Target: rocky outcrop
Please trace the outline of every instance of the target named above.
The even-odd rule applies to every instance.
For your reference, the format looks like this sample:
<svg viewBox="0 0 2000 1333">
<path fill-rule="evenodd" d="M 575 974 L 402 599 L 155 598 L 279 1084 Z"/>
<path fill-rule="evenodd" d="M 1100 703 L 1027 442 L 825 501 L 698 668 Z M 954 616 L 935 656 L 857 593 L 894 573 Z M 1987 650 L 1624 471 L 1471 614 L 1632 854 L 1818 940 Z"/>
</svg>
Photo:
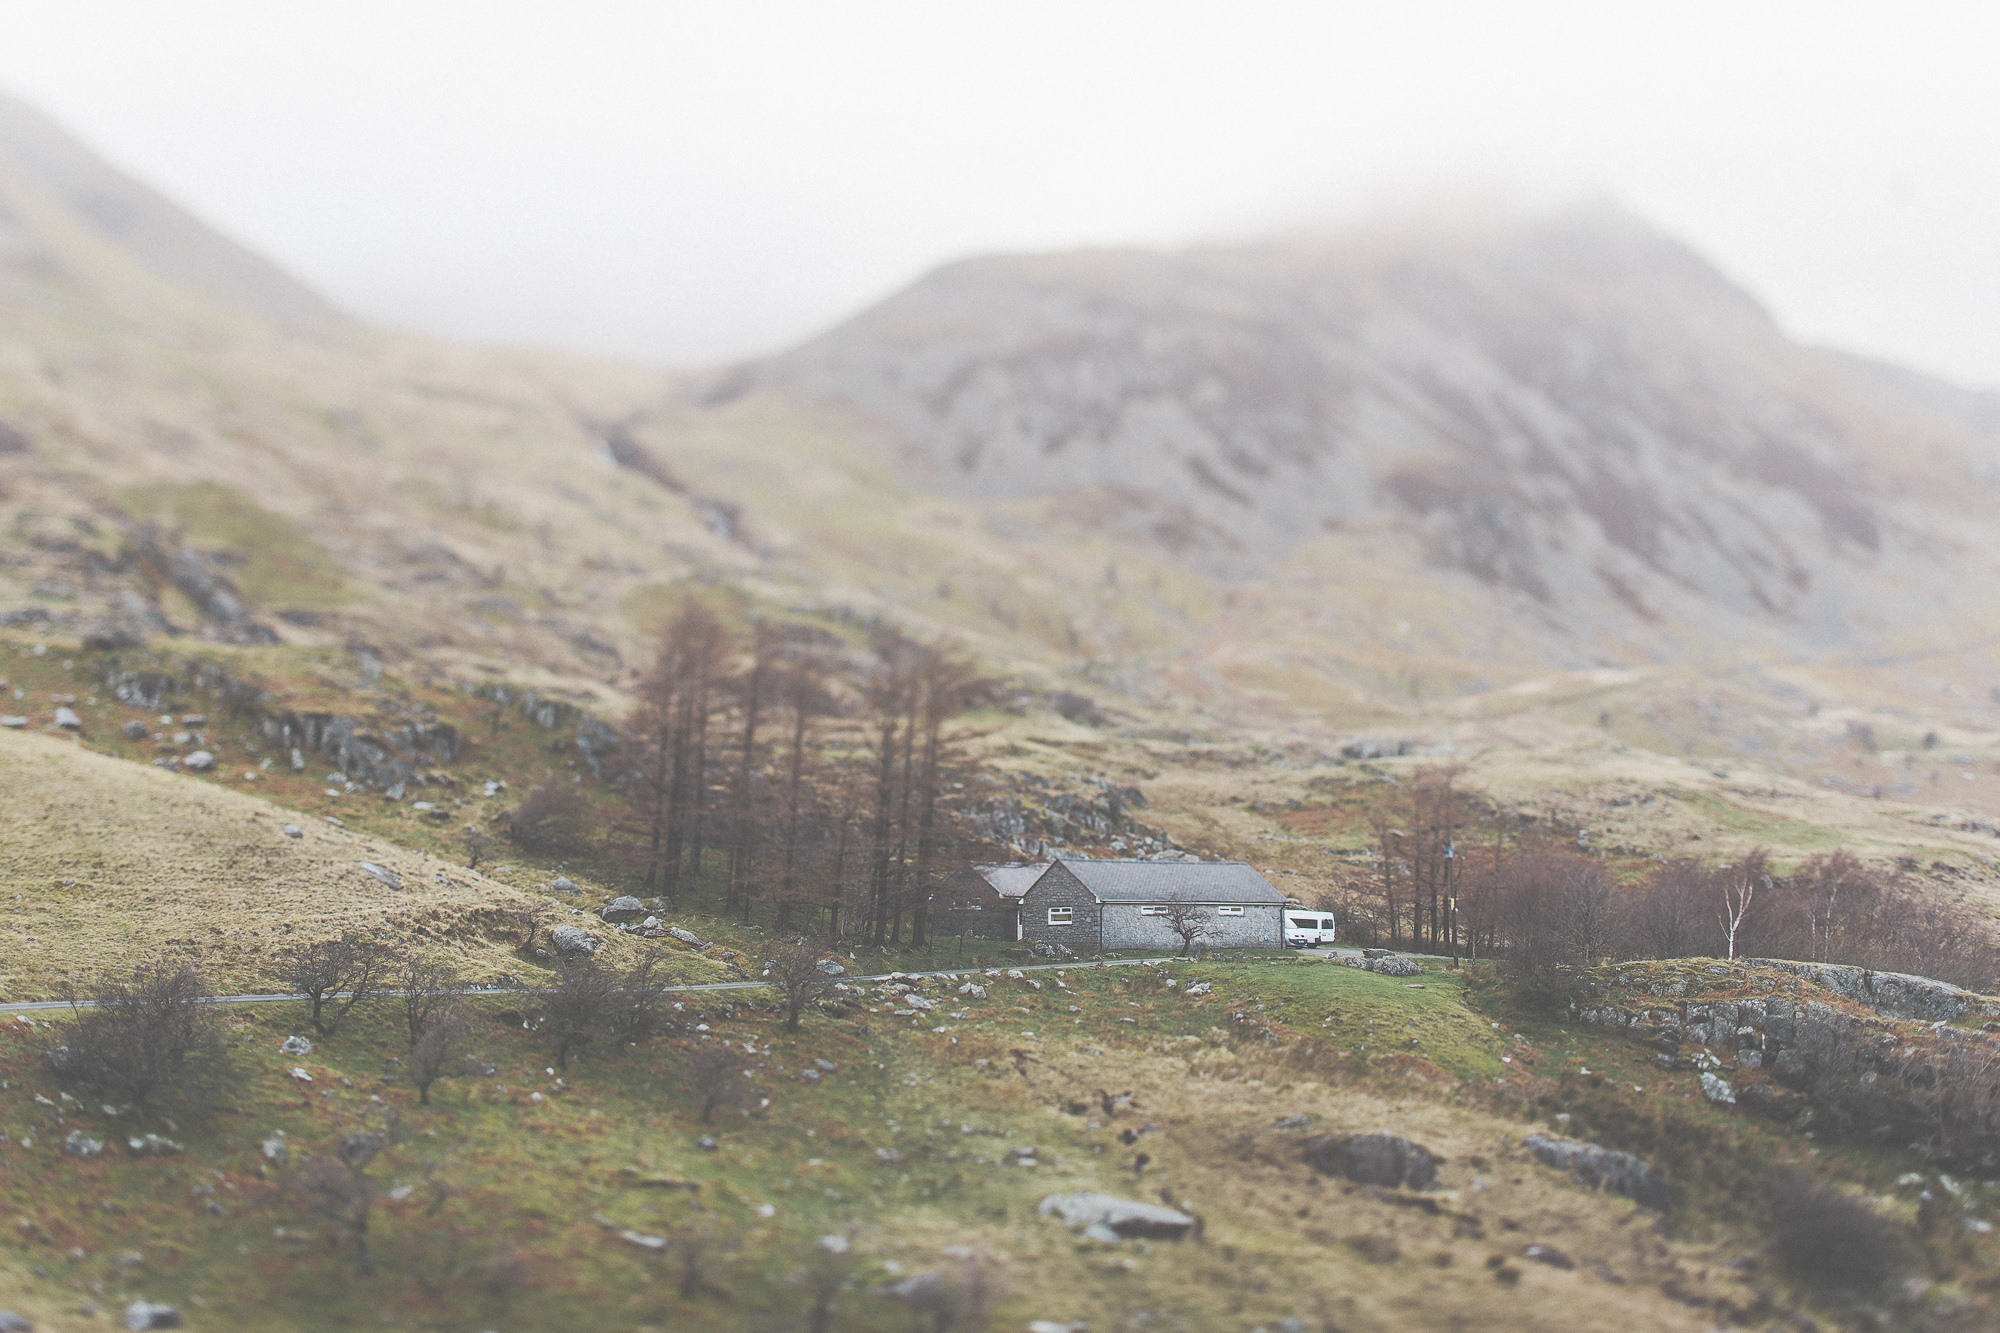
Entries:
<svg viewBox="0 0 2000 1333">
<path fill-rule="evenodd" d="M 1832 965 L 1761 959 L 1727 964 L 1691 960 L 1601 968 L 1589 976 L 1589 993 L 1572 1006 L 1576 1020 L 1652 1045 L 1663 1068 L 1692 1071 L 1708 1101 L 1821 1133 L 1912 1151 L 1971 1170 L 2000 1173 L 2000 1114 L 1988 1092 L 2000 1067 L 2000 1041 L 1991 1032 L 1951 1026 L 1954 1020 L 2000 1016 L 2000 1002 L 1932 979 Z"/>
<path fill-rule="evenodd" d="M 1524 1139 L 1521 1145 L 1542 1164 L 1567 1172 L 1579 1183 L 1620 1194 L 1656 1211 L 1666 1211 L 1670 1202 L 1668 1187 L 1664 1178 L 1648 1164 L 1637 1156 L 1588 1143 L 1535 1133 Z"/>
</svg>

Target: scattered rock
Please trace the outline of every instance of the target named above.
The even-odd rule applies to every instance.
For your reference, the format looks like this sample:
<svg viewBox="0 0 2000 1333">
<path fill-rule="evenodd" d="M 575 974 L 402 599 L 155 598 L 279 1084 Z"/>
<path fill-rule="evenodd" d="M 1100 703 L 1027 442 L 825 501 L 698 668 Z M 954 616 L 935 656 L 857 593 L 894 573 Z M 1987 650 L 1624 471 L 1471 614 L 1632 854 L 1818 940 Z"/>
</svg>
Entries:
<svg viewBox="0 0 2000 1333">
<path fill-rule="evenodd" d="M 177 1308 L 140 1299 L 132 1302 L 124 1312 L 124 1327 L 134 1333 L 142 1333 L 146 1330 L 175 1329 L 183 1327 L 182 1315 Z"/>
<path fill-rule="evenodd" d="M 628 896 L 620 896 L 614 898 L 600 910 L 599 915 L 604 922 L 617 924 L 638 920 L 647 914 L 645 908 L 638 899 Z"/>
<path fill-rule="evenodd" d="M 1362 958 L 1369 960 L 1376 960 L 1390 956 L 1391 951 L 1383 948 L 1370 947 L 1362 949 Z"/>
<path fill-rule="evenodd" d="M 0 1309 L 0 1333 L 33 1333 L 34 1325 L 27 1319 L 11 1310 Z"/>
<path fill-rule="evenodd" d="M 1122 1199 L 1110 1195 L 1088 1191 L 1046 1196 L 1039 1204 L 1038 1213 L 1044 1217 L 1058 1217 L 1064 1225 L 1076 1228 L 1102 1227 L 1121 1239 L 1138 1237 L 1177 1239 L 1187 1234 L 1195 1220 L 1184 1213 L 1163 1206 Z"/>
<path fill-rule="evenodd" d="M 182 760 L 183 767 L 198 772 L 209 772 L 214 770 L 216 766 L 216 760 L 213 754 L 205 750 L 196 750 Z"/>
<path fill-rule="evenodd" d="M 1537 1244 L 1526 1247 L 1523 1253 L 1527 1259 L 1560 1269 L 1569 1270 L 1576 1268 L 1575 1261 L 1562 1251 L 1553 1247 Z"/>
<path fill-rule="evenodd" d="M 1187 987 L 1184 993 L 1188 998 L 1197 998 L 1212 993 L 1212 985 L 1206 981 L 1196 983 Z"/>
<path fill-rule="evenodd" d="M 309 1083 L 315 1080 L 310 1072 L 301 1067 L 294 1067 L 289 1070 L 289 1074 L 294 1080 Z"/>
<path fill-rule="evenodd" d="M 1412 1141 L 1394 1135 L 1377 1133 L 1347 1137 L 1321 1134 L 1306 1142 L 1308 1160 L 1321 1174 L 1342 1176 L 1360 1183 L 1392 1188 L 1405 1187 L 1417 1190 L 1432 1188 L 1438 1166 L 1444 1159 Z"/>
<path fill-rule="evenodd" d="M 261 1146 L 262 1155 L 269 1160 L 281 1162 L 285 1160 L 287 1155 L 287 1146 L 283 1137 L 275 1135 L 264 1140 Z"/>
<path fill-rule="evenodd" d="M 1631 1199 L 1648 1209 L 1663 1212 L 1669 1207 L 1669 1192 L 1666 1180 L 1643 1160 L 1630 1154 L 1604 1148 L 1595 1144 L 1536 1134 L 1525 1138 L 1521 1143 L 1540 1163 L 1568 1172 L 1577 1183 L 1609 1190 Z"/>
<path fill-rule="evenodd" d="M 708 1135 L 702 1135 L 697 1140 L 697 1145 L 702 1151 L 713 1152 L 717 1150 L 719 1145 L 716 1139 Z"/>
<path fill-rule="evenodd" d="M 404 783 L 398 781 L 383 792 L 384 798 L 390 801 L 399 802 L 404 799 L 406 789 Z"/>
<path fill-rule="evenodd" d="M 1387 956 L 1369 960 L 1364 963 L 1365 970 L 1381 975 L 1395 977 L 1408 977 L 1422 975 L 1423 968 L 1415 959 L 1399 956 Z"/>
<path fill-rule="evenodd" d="M 620 1230 L 618 1234 L 619 1238 L 640 1249 L 653 1253 L 663 1253 L 667 1246 L 666 1238 L 644 1234 L 631 1230 Z"/>
<path fill-rule="evenodd" d="M 968 982 L 959 988 L 959 993 L 967 995 L 976 1000 L 984 1000 L 988 998 L 986 987 Z"/>
<path fill-rule="evenodd" d="M 280 1045 L 280 1053 L 293 1056 L 307 1056 L 312 1053 L 313 1047 L 310 1040 L 298 1035 L 291 1035 Z"/>
<path fill-rule="evenodd" d="M 819 1250 L 829 1255 L 844 1256 L 851 1252 L 851 1243 L 847 1237 L 837 1234 L 829 1234 L 821 1237 L 817 1244 Z"/>
<path fill-rule="evenodd" d="M 27 728 L 29 720 L 26 716 L 10 715 L 0 715 L 0 728 L 14 729 L 18 730 Z"/>
<path fill-rule="evenodd" d="M 132 741 L 144 740 L 150 734 L 149 729 L 145 723 L 137 720 L 132 720 L 125 723 L 121 729 L 121 733 L 125 739 Z"/>
<path fill-rule="evenodd" d="M 399 891 L 403 888 L 403 881 L 400 875 L 374 863 L 362 862 L 358 865 L 367 874 L 389 889 Z"/>
<path fill-rule="evenodd" d="M 297 839 L 301 839 L 303 835 L 302 829 L 298 826 L 294 824 L 286 824 L 281 827 L 281 833 L 288 838 Z"/>
<path fill-rule="evenodd" d="M 556 926 L 550 935 L 551 944 L 558 955 L 564 957 L 576 957 L 593 954 L 601 947 L 599 941 L 579 927 L 572 925 Z"/>
<path fill-rule="evenodd" d="M 899 1301 L 916 1309 L 942 1310 L 948 1294 L 944 1288 L 944 1273 L 917 1273 L 912 1277 L 907 1277 L 901 1281 L 878 1287 L 878 1291 L 893 1301 Z"/>
<path fill-rule="evenodd" d="M 827 1060 L 823 1058 L 815 1058 L 813 1061 L 814 1066 L 824 1072 L 830 1073 L 836 1071 L 838 1067 L 836 1063 Z"/>
<path fill-rule="evenodd" d="M 843 965 L 830 959 L 820 959 L 815 965 L 818 970 L 827 976 L 839 976 L 844 975 L 846 970 Z"/>
<path fill-rule="evenodd" d="M 556 892 L 574 894 L 581 892 L 574 883 L 566 877 L 557 877 L 549 887 Z"/>
<path fill-rule="evenodd" d="M 887 1164 L 895 1164 L 900 1162 L 900 1154 L 898 1150 L 892 1147 L 882 1147 L 875 1150 L 875 1155 L 878 1161 Z"/>
<path fill-rule="evenodd" d="M 801 1081 L 811 1084 L 817 1084 L 822 1076 L 821 1071 L 816 1068 L 807 1068 L 801 1071 L 800 1077 Z"/>
<path fill-rule="evenodd" d="M 103 1141 L 89 1138 L 79 1130 L 72 1130 L 61 1146 L 61 1151 L 66 1155 L 86 1159 L 96 1157 L 102 1153 L 105 1145 Z"/>
<path fill-rule="evenodd" d="M 1736 1095 L 1730 1083 L 1709 1072 L 1703 1072 L 1700 1076 L 1700 1084 L 1703 1095 L 1709 1101 L 1718 1105 L 1731 1106 L 1736 1105 Z"/>
<path fill-rule="evenodd" d="M 1305 1113 L 1281 1118 L 1274 1122 L 1274 1128 L 1287 1130 L 1308 1128 L 1313 1118 Z"/>
<path fill-rule="evenodd" d="M 76 712 L 68 706 L 59 706 L 55 711 L 54 718 L 55 724 L 60 728 L 74 731 L 82 729 L 82 721 Z"/>
<path fill-rule="evenodd" d="M 691 932 L 679 927 L 668 927 L 666 933 L 671 937 L 682 943 L 694 948 L 700 948 L 704 946 L 700 938 Z"/>
<path fill-rule="evenodd" d="M 134 1156 L 163 1156 L 179 1154 L 185 1150 L 183 1145 L 148 1132 L 144 1136 L 129 1138 L 128 1143 L 128 1151 Z"/>
</svg>

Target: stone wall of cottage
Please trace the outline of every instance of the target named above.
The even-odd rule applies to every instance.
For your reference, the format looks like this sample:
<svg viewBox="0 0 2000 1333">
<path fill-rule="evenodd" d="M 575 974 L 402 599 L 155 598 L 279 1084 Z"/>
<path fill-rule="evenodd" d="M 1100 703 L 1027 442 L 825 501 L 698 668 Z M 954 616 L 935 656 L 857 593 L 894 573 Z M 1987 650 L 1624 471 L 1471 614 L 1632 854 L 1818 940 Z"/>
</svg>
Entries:
<svg viewBox="0 0 2000 1333">
<path fill-rule="evenodd" d="M 1023 941 L 1056 943 L 1080 954 L 1095 952 L 1099 947 L 1099 907 L 1094 897 L 1078 878 L 1057 862 L 1049 871 L 1041 876 L 1023 898 L 1021 923 Z M 1071 924 L 1049 925 L 1048 909 L 1069 907 L 1073 912 Z"/>
<path fill-rule="evenodd" d="M 1103 947 L 1107 949 L 1148 949 L 1181 950 L 1184 942 L 1163 917 L 1143 915 L 1139 903 L 1114 903 L 1104 905 Z M 1222 915 L 1209 908 L 1211 934 L 1201 942 L 1204 949 L 1281 946 L 1280 906 L 1248 904 L 1242 916 Z"/>
</svg>

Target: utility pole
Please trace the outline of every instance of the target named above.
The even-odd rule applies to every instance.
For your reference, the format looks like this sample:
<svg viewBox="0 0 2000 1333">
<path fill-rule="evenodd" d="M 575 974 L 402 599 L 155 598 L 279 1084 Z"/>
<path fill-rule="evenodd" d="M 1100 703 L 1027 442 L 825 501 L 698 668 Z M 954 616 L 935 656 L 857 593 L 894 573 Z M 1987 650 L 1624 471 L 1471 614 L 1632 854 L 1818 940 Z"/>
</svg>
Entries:
<svg viewBox="0 0 2000 1333">
<path fill-rule="evenodd" d="M 1455 844 L 1449 841 L 1444 852 L 1447 903 L 1449 911 L 1449 923 L 1454 971 L 1460 967 L 1460 954 L 1458 924 L 1458 899 L 1455 882 Z"/>
</svg>

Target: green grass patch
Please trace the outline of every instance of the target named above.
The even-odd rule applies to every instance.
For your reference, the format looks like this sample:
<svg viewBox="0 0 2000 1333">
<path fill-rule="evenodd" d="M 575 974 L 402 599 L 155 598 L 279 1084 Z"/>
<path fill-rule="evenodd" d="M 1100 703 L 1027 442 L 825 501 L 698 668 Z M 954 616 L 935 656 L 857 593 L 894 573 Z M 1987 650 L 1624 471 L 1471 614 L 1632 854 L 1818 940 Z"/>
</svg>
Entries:
<svg viewBox="0 0 2000 1333">
<path fill-rule="evenodd" d="M 248 495 L 219 483 L 207 481 L 151 488 L 125 498 L 133 511 L 160 519 L 183 532 L 185 542 L 201 551 L 223 551 L 230 562 L 225 570 L 253 606 L 272 609 L 336 609 L 353 599 L 337 561 L 314 540 L 305 524 L 297 519 L 265 509 Z"/>
</svg>

